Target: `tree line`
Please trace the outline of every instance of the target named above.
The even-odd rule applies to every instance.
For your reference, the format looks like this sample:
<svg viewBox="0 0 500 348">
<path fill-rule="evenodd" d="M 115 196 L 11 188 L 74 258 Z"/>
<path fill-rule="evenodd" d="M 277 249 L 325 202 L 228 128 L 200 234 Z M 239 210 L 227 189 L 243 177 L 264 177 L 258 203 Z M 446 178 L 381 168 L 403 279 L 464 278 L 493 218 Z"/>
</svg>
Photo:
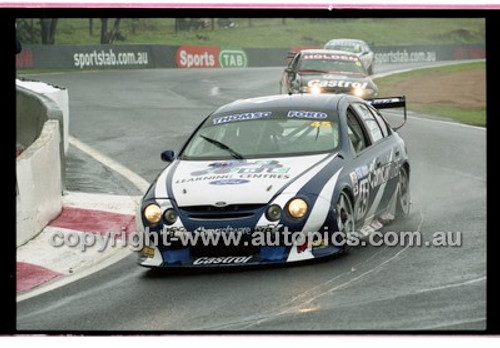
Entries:
<svg viewBox="0 0 500 348">
<path fill-rule="evenodd" d="M 58 18 L 42 18 L 40 19 L 17 19 L 16 24 L 16 31 L 17 37 L 21 42 L 29 44 L 55 45 L 56 41 Z M 100 44 L 111 44 L 116 40 L 122 38 L 120 31 L 120 26 L 121 18 L 101 18 L 97 19 L 89 18 L 88 23 L 89 35 L 93 36 L 95 23 L 96 21 L 100 21 Z"/>
</svg>

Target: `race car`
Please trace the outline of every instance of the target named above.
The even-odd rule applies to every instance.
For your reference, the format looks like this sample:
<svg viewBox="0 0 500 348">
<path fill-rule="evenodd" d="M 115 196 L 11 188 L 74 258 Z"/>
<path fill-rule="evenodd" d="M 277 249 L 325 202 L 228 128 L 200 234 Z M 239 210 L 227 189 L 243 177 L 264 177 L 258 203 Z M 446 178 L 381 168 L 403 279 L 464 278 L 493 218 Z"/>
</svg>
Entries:
<svg viewBox="0 0 500 348">
<path fill-rule="evenodd" d="M 320 49 L 309 49 L 302 50 L 295 55 L 283 72 L 281 77 L 279 89 L 281 94 L 310 93 L 342 93 L 351 94 L 364 99 L 377 97 L 378 93 L 377 87 L 370 77 L 357 56 L 346 52 Z"/>
<path fill-rule="evenodd" d="M 405 143 L 376 108 L 403 107 L 406 121 L 405 97 L 365 100 L 348 95 L 318 94 L 293 95 L 276 95 L 236 101 L 221 107 L 203 120 L 177 155 L 171 150 L 163 151 L 161 158 L 169 163 L 145 193 L 136 218 L 146 243 L 139 253 L 138 264 L 147 267 L 208 267 L 286 263 L 319 258 L 342 253 L 357 244 L 348 243 L 373 232 L 398 216 L 405 217 L 410 213 L 410 167 Z"/>
<path fill-rule="evenodd" d="M 362 40 L 354 39 L 342 38 L 344 39 L 335 39 L 331 40 L 325 44 L 324 49 L 338 50 L 343 51 L 349 52 L 356 55 L 362 62 L 369 75 L 373 75 L 374 61 L 374 53 L 366 42 Z"/>
</svg>

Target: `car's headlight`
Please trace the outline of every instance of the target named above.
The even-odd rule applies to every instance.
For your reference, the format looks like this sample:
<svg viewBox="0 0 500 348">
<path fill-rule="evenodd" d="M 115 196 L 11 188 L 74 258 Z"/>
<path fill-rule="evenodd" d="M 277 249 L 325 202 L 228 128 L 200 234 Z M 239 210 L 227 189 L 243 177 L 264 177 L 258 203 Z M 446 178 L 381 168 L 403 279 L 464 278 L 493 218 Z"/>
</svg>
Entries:
<svg viewBox="0 0 500 348">
<path fill-rule="evenodd" d="M 317 86 L 304 86 L 299 90 L 303 93 L 319 94 L 323 93 L 323 91 L 321 87 Z"/>
<path fill-rule="evenodd" d="M 356 88 L 353 90 L 353 94 L 358 97 L 360 97 L 360 98 L 364 96 L 365 92 L 365 90 L 361 88 Z"/>
<path fill-rule="evenodd" d="M 299 198 L 293 198 L 288 202 L 287 206 L 287 210 L 290 215 L 291 216 L 298 219 L 304 217 L 306 214 L 308 210 L 308 205 L 303 199 Z"/>
<path fill-rule="evenodd" d="M 144 210 L 144 216 L 147 221 L 151 224 L 156 224 L 160 221 L 162 214 L 162 210 L 157 204 L 153 203 L 147 206 Z"/>
<path fill-rule="evenodd" d="M 174 209 L 170 208 L 168 209 L 167 209 L 163 215 L 165 222 L 169 225 L 170 225 L 176 222 L 178 216 Z"/>
<path fill-rule="evenodd" d="M 313 86 L 309 88 L 309 93 L 314 94 L 321 94 L 322 92 L 322 88 L 317 86 Z"/>
<path fill-rule="evenodd" d="M 353 94 L 358 97 L 361 98 L 365 97 L 370 96 L 374 93 L 374 90 L 370 88 L 364 88 L 366 89 L 360 88 L 356 88 L 353 90 Z"/>
<path fill-rule="evenodd" d="M 280 219 L 282 210 L 280 206 L 276 204 L 272 204 L 274 205 L 269 206 L 266 212 L 266 218 L 270 221 L 276 221 Z"/>
</svg>

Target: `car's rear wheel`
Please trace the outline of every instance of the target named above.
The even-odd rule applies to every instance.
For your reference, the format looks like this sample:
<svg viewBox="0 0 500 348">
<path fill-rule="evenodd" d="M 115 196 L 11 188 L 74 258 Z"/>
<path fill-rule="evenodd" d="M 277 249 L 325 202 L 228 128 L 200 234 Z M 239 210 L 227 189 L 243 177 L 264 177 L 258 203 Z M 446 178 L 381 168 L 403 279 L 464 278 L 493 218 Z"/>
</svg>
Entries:
<svg viewBox="0 0 500 348">
<path fill-rule="evenodd" d="M 411 203 L 409 185 L 409 173 L 407 167 L 403 166 L 400 170 L 398 180 L 398 192 L 396 210 L 397 217 L 407 217 L 410 213 Z"/>
</svg>

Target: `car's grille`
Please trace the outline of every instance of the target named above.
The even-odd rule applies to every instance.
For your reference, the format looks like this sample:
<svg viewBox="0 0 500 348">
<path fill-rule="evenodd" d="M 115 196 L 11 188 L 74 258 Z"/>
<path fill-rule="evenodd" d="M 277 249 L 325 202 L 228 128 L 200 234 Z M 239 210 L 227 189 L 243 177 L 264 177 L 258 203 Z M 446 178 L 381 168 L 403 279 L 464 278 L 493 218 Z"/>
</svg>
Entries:
<svg viewBox="0 0 500 348">
<path fill-rule="evenodd" d="M 199 206 L 183 207 L 179 209 L 187 215 L 189 219 L 196 220 L 220 220 L 235 219 L 248 218 L 254 216 L 265 205 L 261 204 L 239 204 L 237 205 L 229 205 L 222 207 L 218 207 L 210 205 Z"/>
<path fill-rule="evenodd" d="M 351 93 L 351 89 L 347 89 L 339 87 L 325 87 L 327 88 L 323 88 L 324 93 L 328 93 L 339 94 L 345 93 L 347 94 Z"/>
</svg>

